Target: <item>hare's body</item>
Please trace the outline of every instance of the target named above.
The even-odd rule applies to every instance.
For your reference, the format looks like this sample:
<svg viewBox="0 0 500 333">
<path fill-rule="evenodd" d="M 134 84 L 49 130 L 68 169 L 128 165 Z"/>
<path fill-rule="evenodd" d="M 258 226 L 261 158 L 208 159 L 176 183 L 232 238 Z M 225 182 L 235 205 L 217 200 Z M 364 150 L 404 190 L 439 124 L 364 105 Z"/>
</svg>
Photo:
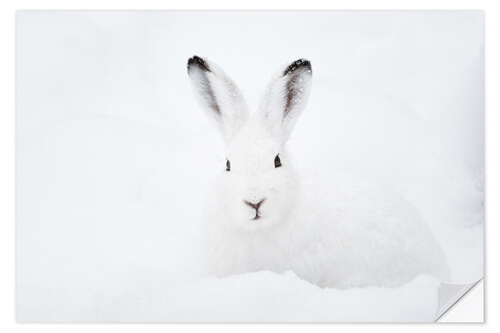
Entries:
<svg viewBox="0 0 500 333">
<path fill-rule="evenodd" d="M 318 187 L 300 180 L 285 149 L 285 144 L 298 117 L 304 108 L 309 94 L 312 71 L 308 60 L 299 60 L 281 70 L 271 81 L 258 111 L 250 115 L 241 93 L 236 86 L 217 66 L 198 57 L 192 57 L 188 63 L 188 70 L 201 104 L 215 121 L 226 143 L 226 171 L 222 171 L 210 200 L 202 230 L 202 260 L 204 273 L 220 276 L 263 270 L 278 272 L 292 270 L 300 277 L 320 286 L 341 288 L 370 285 L 393 286 L 407 282 L 419 274 L 431 274 L 445 279 L 447 272 L 444 256 L 432 235 L 413 207 L 398 196 L 366 186 L 359 186 L 353 181 L 340 181 L 343 177 L 333 175 L 329 184 L 324 179 Z"/>
<path fill-rule="evenodd" d="M 304 183 L 303 194 L 291 211 L 286 221 L 273 228 L 243 232 L 220 223 L 225 215 L 215 203 L 211 203 L 202 229 L 202 255 L 205 273 L 221 277 L 234 274 L 264 270 L 280 273 L 291 269 L 300 277 L 319 286 L 342 288 L 374 285 L 381 286 L 396 286 L 409 281 L 419 274 L 429 274 L 441 279 L 447 279 L 448 271 L 444 255 L 428 228 L 411 205 L 387 191 L 380 197 L 381 192 L 370 186 L 347 187 L 332 183 L 320 185 L 327 186 L 336 193 L 329 193 L 324 196 L 318 193 L 318 186 Z M 320 199 L 326 196 L 331 202 Z"/>
</svg>

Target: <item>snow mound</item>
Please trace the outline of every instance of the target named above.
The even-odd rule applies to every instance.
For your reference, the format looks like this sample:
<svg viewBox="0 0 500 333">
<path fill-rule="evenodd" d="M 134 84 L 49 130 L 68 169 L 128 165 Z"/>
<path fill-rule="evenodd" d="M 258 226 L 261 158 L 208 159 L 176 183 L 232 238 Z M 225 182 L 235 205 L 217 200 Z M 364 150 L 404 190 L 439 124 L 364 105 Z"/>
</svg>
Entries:
<svg viewBox="0 0 500 333">
<path fill-rule="evenodd" d="M 328 322 L 332 321 L 349 322 L 356 321 L 377 322 L 404 322 L 433 321 L 436 317 L 438 281 L 430 276 L 419 276 L 406 285 L 396 288 L 356 288 L 345 290 L 331 289 L 327 288 L 323 289 L 298 278 L 294 273 L 288 272 L 282 275 L 269 272 L 256 272 L 220 279 L 204 279 L 177 289 L 171 296 L 175 298 L 176 302 L 166 301 L 164 310 L 169 309 L 163 315 L 166 320 L 185 321 L 202 321 L 285 322 Z M 186 294 L 197 295 L 193 298 L 185 298 Z M 160 318 L 160 314 L 154 318 Z"/>
</svg>

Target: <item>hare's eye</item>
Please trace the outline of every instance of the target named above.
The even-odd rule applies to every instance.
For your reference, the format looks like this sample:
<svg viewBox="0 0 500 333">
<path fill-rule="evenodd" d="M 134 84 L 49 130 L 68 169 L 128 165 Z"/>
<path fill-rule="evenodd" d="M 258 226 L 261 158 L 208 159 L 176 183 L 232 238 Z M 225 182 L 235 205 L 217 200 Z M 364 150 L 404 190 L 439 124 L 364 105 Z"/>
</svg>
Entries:
<svg viewBox="0 0 500 333">
<path fill-rule="evenodd" d="M 226 160 L 226 171 L 230 171 L 230 161 L 228 160 Z"/>
<path fill-rule="evenodd" d="M 275 168 L 281 167 L 282 163 L 281 165 L 281 161 L 279 157 L 279 153 L 275 158 L 274 161 Z"/>
</svg>

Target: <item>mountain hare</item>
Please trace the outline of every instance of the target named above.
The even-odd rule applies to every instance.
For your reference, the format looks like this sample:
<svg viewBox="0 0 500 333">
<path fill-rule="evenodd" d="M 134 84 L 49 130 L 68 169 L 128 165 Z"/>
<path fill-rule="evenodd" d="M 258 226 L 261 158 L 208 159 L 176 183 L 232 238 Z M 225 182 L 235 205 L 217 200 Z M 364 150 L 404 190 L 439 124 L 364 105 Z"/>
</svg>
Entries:
<svg viewBox="0 0 500 333">
<path fill-rule="evenodd" d="M 285 144 L 297 120 L 304 109 L 310 92 L 312 77 L 311 62 L 300 59 L 281 69 L 271 80 L 257 112 L 249 113 L 244 98 L 235 83 L 215 64 L 195 55 L 188 60 L 188 73 L 199 101 L 222 135 L 226 148 L 225 170 L 219 177 L 208 207 L 202 230 L 202 260 L 204 272 L 219 277 L 234 274 L 264 270 L 276 272 L 293 271 L 300 277 L 322 287 L 396 286 L 409 281 L 419 274 L 430 274 L 442 279 L 447 277 L 448 272 L 443 253 L 431 233 L 412 206 L 400 198 L 349 182 L 347 186 L 337 186 L 330 180 L 324 180 L 325 193 L 331 201 L 322 202 L 323 196 L 317 186 L 309 188 L 300 182 L 285 148 Z"/>
</svg>

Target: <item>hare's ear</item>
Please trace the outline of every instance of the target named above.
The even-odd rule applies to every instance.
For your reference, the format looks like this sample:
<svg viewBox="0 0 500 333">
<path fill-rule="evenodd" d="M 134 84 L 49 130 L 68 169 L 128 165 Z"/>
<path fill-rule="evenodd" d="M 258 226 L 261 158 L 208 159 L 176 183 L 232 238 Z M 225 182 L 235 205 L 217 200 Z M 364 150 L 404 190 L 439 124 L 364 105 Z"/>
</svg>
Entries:
<svg viewBox="0 0 500 333">
<path fill-rule="evenodd" d="M 190 78 L 198 100 L 211 118 L 214 119 L 226 142 L 235 134 L 248 117 L 248 112 L 246 103 L 240 91 L 233 81 L 220 69 L 215 64 L 196 56 L 189 59 L 187 64 L 188 74 Z"/>
<path fill-rule="evenodd" d="M 272 132 L 282 136 L 283 141 L 287 140 L 299 116 L 306 106 L 310 91 L 312 75 L 312 70 L 310 61 L 304 59 L 300 59 L 283 68 L 273 77 L 261 102 L 259 111 L 264 121 L 270 128 Z"/>
</svg>

